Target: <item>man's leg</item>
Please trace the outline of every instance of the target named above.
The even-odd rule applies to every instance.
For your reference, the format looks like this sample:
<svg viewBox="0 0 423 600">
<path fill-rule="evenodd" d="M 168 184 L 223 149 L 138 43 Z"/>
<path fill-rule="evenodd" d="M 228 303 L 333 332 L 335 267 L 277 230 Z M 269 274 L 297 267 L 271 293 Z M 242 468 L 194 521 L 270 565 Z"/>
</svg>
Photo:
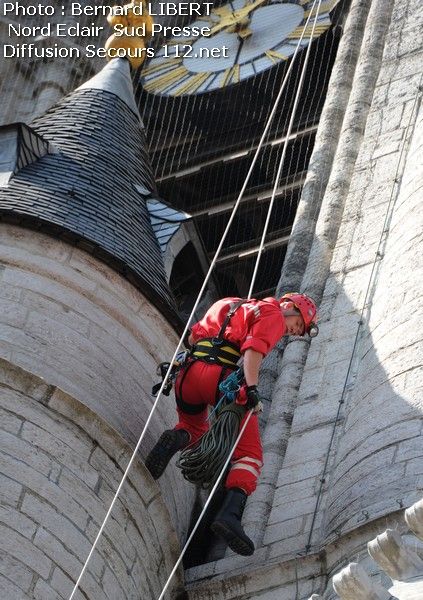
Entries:
<svg viewBox="0 0 423 600">
<path fill-rule="evenodd" d="M 162 475 L 170 460 L 178 451 L 186 447 L 189 443 L 193 444 L 209 429 L 207 420 L 208 412 L 207 405 L 213 402 L 220 372 L 220 368 L 214 365 L 208 365 L 200 361 L 196 361 L 181 371 L 176 381 L 175 388 L 178 415 L 179 419 L 173 430 L 165 430 L 148 456 L 145 463 L 153 478 L 157 479 Z"/>
<path fill-rule="evenodd" d="M 262 465 L 263 456 L 257 415 L 252 414 L 246 428 L 233 454 L 232 466 L 226 479 L 225 486 L 227 491 L 224 502 L 212 525 L 212 530 L 217 534 L 223 537 L 233 551 L 242 555 L 251 555 L 254 551 L 254 545 L 242 528 L 241 521 L 247 497 L 255 490 Z M 242 429 L 247 414 L 240 424 Z"/>
</svg>

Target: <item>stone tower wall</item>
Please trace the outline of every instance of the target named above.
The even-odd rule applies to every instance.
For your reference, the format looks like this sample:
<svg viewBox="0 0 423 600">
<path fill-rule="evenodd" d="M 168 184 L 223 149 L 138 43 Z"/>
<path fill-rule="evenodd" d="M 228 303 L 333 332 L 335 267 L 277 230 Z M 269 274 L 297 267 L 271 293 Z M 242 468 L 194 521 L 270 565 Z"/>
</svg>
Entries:
<svg viewBox="0 0 423 600">
<path fill-rule="evenodd" d="M 263 545 L 255 552 L 255 561 L 232 556 L 189 572 L 193 598 L 286 600 L 307 599 L 315 592 L 328 600 L 337 597 L 329 582 L 332 575 L 351 560 L 361 563 L 378 582 L 381 570 L 367 555 L 366 542 L 388 527 L 401 530 L 403 508 L 420 499 L 423 458 L 421 388 L 422 339 L 421 330 L 422 233 L 421 180 L 423 171 L 421 97 L 423 54 L 423 7 L 417 0 L 385 2 L 353 2 L 357 10 L 370 4 L 362 47 L 342 125 L 301 289 L 322 295 L 320 333 L 307 350 L 304 340 L 292 340 L 286 347 L 282 361 L 283 369 L 274 391 L 271 408 L 273 443 L 269 443 L 269 466 L 261 480 L 265 493 L 251 498 L 246 512 L 255 528 L 262 530 Z M 298 361 L 306 361 L 303 374 L 299 369 Z M 279 444 L 278 433 L 285 441 Z"/>
<path fill-rule="evenodd" d="M 78 577 L 130 457 L 131 449 L 122 437 L 101 419 L 75 399 L 41 379 L 4 360 L 0 360 L 0 413 L 1 417 L 0 486 L 0 596 L 8 600 L 59 600 L 69 598 L 75 581 Z M 120 600 L 158 597 L 179 553 L 179 544 L 160 492 L 140 461 L 136 461 L 87 569 L 75 598 L 79 600 Z M 183 586 L 178 575 L 172 583 L 171 590 L 175 596 Z"/>
<path fill-rule="evenodd" d="M 176 334 L 158 311 L 127 281 L 84 251 L 40 233 L 9 225 L 0 224 L 0 356 L 9 373 L 0 394 L 2 401 L 2 434 L 5 440 L 2 458 L 2 488 L 7 494 L 7 507 L 2 513 L 6 561 L 25 572 L 26 593 L 38 586 L 40 598 L 47 598 L 46 586 L 51 586 L 51 598 L 65 598 L 69 590 L 69 577 L 74 578 L 93 541 L 152 406 L 151 386 L 156 382 L 156 364 L 172 355 L 177 343 Z M 158 487 L 137 459 L 130 480 L 104 543 L 121 545 L 117 559 L 112 550 L 104 549 L 117 569 L 112 572 L 98 558 L 89 597 L 115 599 L 134 597 L 136 587 L 151 585 L 157 594 L 177 559 L 178 540 L 185 538 L 192 504 L 193 489 L 182 481 L 176 468 L 169 468 Z M 163 396 L 140 449 L 141 458 L 145 456 L 163 429 L 174 424 L 174 403 Z M 32 382 L 37 380 L 44 392 L 30 392 L 19 383 L 22 378 Z M 6 596 L 11 600 L 22 600 L 17 593 Z M 10 577 L 6 574 L 5 590 L 9 589 Z M 114 521 L 122 518 L 121 530 Z M 13 384 L 12 371 L 18 378 Z M 124 577 L 125 568 L 132 574 Z"/>
<path fill-rule="evenodd" d="M 354 96 L 354 91 L 364 86 L 365 78 L 372 66 L 359 62 L 348 111 L 355 119 L 344 123 L 303 284 L 304 288 L 312 290 L 323 269 L 322 264 L 331 252 L 330 269 L 321 304 L 321 333 L 310 347 L 282 468 L 277 479 L 275 496 L 264 541 L 281 554 L 304 553 L 325 549 L 328 575 L 342 563 L 360 556 L 367 562 L 365 547 L 377 527 L 384 529 L 389 517 L 395 528 L 400 509 L 420 499 L 422 452 L 421 370 L 422 354 L 420 323 L 422 317 L 420 297 L 422 276 L 421 177 L 423 170 L 421 146 L 421 96 L 423 47 L 420 33 L 423 22 L 423 11 L 420 2 L 396 2 L 383 48 L 383 58 L 363 131 L 359 119 L 364 95 Z M 389 3 L 373 2 L 367 25 L 376 32 L 383 24 L 383 14 L 389 13 Z M 334 248 L 325 245 L 327 228 L 343 204 L 341 222 Z M 373 20 L 379 6 L 380 21 Z M 296 354 L 295 349 L 289 349 L 288 357 Z"/>
</svg>

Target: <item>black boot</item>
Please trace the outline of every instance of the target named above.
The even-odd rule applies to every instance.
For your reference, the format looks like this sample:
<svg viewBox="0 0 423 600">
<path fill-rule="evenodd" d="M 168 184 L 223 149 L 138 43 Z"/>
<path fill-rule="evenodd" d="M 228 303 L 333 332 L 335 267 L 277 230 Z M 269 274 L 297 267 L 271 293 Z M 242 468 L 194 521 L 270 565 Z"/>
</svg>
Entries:
<svg viewBox="0 0 423 600">
<path fill-rule="evenodd" d="M 255 549 L 252 541 L 245 533 L 241 524 L 241 520 L 247 497 L 246 493 L 242 490 L 238 488 L 233 488 L 228 490 L 224 502 L 211 527 L 212 531 L 216 534 L 224 538 L 230 548 L 236 553 L 246 556 L 252 555 Z"/>
<path fill-rule="evenodd" d="M 182 429 L 176 430 L 165 430 L 149 454 L 146 459 L 145 464 L 154 479 L 158 479 L 162 475 L 170 460 L 177 451 L 187 446 L 190 436 L 188 432 Z"/>
</svg>

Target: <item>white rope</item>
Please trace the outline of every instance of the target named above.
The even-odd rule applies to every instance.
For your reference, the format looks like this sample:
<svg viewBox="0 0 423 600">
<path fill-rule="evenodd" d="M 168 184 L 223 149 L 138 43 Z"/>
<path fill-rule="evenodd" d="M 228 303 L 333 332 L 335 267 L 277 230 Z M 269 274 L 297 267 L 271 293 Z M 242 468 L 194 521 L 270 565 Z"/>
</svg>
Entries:
<svg viewBox="0 0 423 600">
<path fill-rule="evenodd" d="M 289 139 L 291 134 L 304 80 L 310 53 L 311 43 L 307 47 L 306 55 L 302 69 L 296 95 L 288 128 L 281 158 L 276 176 L 262 237 L 257 259 L 248 294 L 248 297 L 251 297 L 261 255 L 264 248 L 264 243 L 276 194 L 277 189 L 286 154 Z M 250 410 L 243 426 L 233 446 L 216 482 L 213 487 L 191 533 L 186 542 L 172 571 L 169 576 L 161 593 L 157 600 L 162 600 L 166 591 L 184 556 L 217 489 L 225 473 L 234 452 L 254 411 Z M 300 44 L 316 2 L 318 2 L 316 13 L 312 28 L 311 39 L 313 39 L 314 33 L 320 10 L 322 0 L 315 0 L 314 4 L 304 28 L 296 49 L 296 52 Z"/>
<path fill-rule="evenodd" d="M 308 45 L 304 62 L 300 77 L 289 124 L 286 135 L 282 153 L 274 183 L 271 199 L 269 205 L 260 245 L 248 293 L 248 298 L 252 297 L 253 289 L 258 270 L 259 264 L 263 250 L 272 211 L 281 175 L 282 169 L 284 165 L 287 149 L 294 123 L 296 113 L 302 90 L 311 49 L 311 41 L 314 37 L 314 33 L 320 10 L 322 0 L 318 0 L 318 4 L 310 38 L 310 42 Z M 310 12 L 309 19 L 313 11 L 313 8 Z M 307 20 L 305 27 L 309 24 Z"/>
<path fill-rule="evenodd" d="M 166 582 L 164 587 L 158 599 L 156 600 L 162 600 L 167 589 L 184 556 L 187 549 L 210 503 L 212 498 L 224 475 L 234 451 L 240 440 L 253 413 L 253 411 L 249 410 L 245 421 L 223 467 L 220 474 L 209 495 L 201 513 L 189 537 L 186 542 L 174 567 Z"/>
<path fill-rule="evenodd" d="M 314 0 L 313 4 L 294 52 L 277 97 L 257 147 L 252 161 L 244 182 L 234 206 L 221 240 L 216 251 L 196 300 L 171 360 L 167 371 L 140 436 L 104 519 L 102 524 L 96 537 L 71 594 L 68 600 L 73 600 L 75 594 L 79 586 L 86 569 L 102 534 L 123 486 L 133 462 L 134 461 L 161 396 L 170 374 L 172 366 L 180 349 L 194 315 L 218 258 L 247 186 L 262 147 L 272 122 L 283 92 L 286 86 L 294 61 L 299 49 L 312 13 L 315 5 L 319 0 Z"/>
</svg>

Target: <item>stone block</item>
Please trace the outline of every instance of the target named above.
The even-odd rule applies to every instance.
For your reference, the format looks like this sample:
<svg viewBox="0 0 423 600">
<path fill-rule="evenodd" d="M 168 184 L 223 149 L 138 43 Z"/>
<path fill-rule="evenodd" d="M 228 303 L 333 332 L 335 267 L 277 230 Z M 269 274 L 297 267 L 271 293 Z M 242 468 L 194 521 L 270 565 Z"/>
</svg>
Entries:
<svg viewBox="0 0 423 600">
<path fill-rule="evenodd" d="M 27 309 L 23 305 L 18 304 L 14 301 L 6 300 L 0 297 L 0 320 L 1 324 L 6 324 L 15 327 L 19 328 L 23 327 L 27 317 L 28 313 Z"/>
<path fill-rule="evenodd" d="M 399 510 L 401 504 L 415 501 L 418 496 L 416 489 L 416 478 L 405 479 L 401 473 L 388 471 L 387 473 L 379 473 L 377 477 L 371 473 L 365 477 L 343 495 L 340 499 L 336 499 L 328 509 L 328 517 L 325 529 L 329 532 L 346 532 L 356 528 L 367 521 L 376 519 L 385 515 Z M 380 489 L 385 486 L 390 491 L 381 498 Z"/>
<path fill-rule="evenodd" d="M 78 272 L 82 273 L 105 290 L 113 293 L 121 299 L 124 299 L 130 310 L 135 312 L 145 305 L 146 301 L 143 295 L 131 284 L 115 271 L 105 264 L 101 262 L 95 257 L 76 248 L 72 248 L 71 255 L 68 261 L 69 266 Z"/>
<path fill-rule="evenodd" d="M 100 446 L 96 446 L 93 451 L 90 457 L 90 463 L 96 471 L 101 472 L 103 477 L 112 488 L 117 488 L 122 478 L 124 470 L 117 465 L 112 459 Z"/>
<path fill-rule="evenodd" d="M 309 532 L 307 531 L 300 534 L 297 534 L 292 537 L 279 536 L 281 539 L 271 544 L 267 547 L 268 553 L 268 560 L 276 560 L 281 561 L 283 557 L 287 558 L 293 556 L 297 553 L 304 550 L 308 542 Z"/>
<path fill-rule="evenodd" d="M 13 249 L 17 248 L 31 256 L 35 254 L 39 256 L 56 260 L 60 262 L 64 262 L 70 257 L 72 250 L 72 246 L 55 238 L 39 232 L 32 232 L 24 228 L 18 226 L 8 225 L 7 228 L 3 228 L 0 247 L 2 249 Z"/>
<path fill-rule="evenodd" d="M 64 514 L 80 528 L 84 529 L 88 520 L 88 513 L 54 483 L 40 473 L 20 461 L 16 460 L 11 457 L 7 457 L 7 461 L 0 453 L 0 470 L 7 476 L 12 477 L 19 473 L 19 479 L 22 485 L 31 490 L 54 506 L 60 506 Z"/>
<path fill-rule="evenodd" d="M 119 582 L 115 575 L 110 569 L 106 567 L 102 580 L 102 585 L 105 592 L 107 596 L 110 600 L 125 600 L 131 592 L 128 590 L 124 591 L 121 586 L 120 583 L 124 585 L 127 582 L 123 581 Z"/>
<path fill-rule="evenodd" d="M 6 269 L 3 278 L 10 281 L 9 286 L 14 287 L 25 291 L 26 304 L 30 305 L 30 297 L 36 299 L 33 309 L 36 313 L 37 306 L 42 300 L 43 297 L 47 297 L 51 301 L 70 310 L 83 317 L 89 322 L 94 323 L 108 331 L 112 337 L 117 335 L 119 327 L 115 320 L 97 306 L 95 290 L 93 289 L 93 293 L 85 295 L 79 289 L 75 289 L 72 285 L 67 285 L 66 281 L 63 282 L 53 279 L 46 274 L 32 273 L 28 274 L 20 270 Z"/>
<path fill-rule="evenodd" d="M 282 506 L 286 502 L 293 502 L 305 498 L 316 495 L 318 486 L 316 483 L 316 477 L 311 477 L 313 478 L 303 480 L 295 483 L 289 483 L 276 489 L 273 501 L 273 507 Z"/>
<path fill-rule="evenodd" d="M 71 521 L 67 518 L 66 514 L 60 514 L 60 507 L 55 508 L 49 504 L 28 493 L 24 497 L 21 510 L 23 515 L 27 515 L 42 526 L 47 532 L 42 536 L 45 540 L 49 533 L 54 535 L 56 539 L 61 541 L 68 553 L 70 552 L 81 561 L 83 556 L 87 556 L 91 548 L 90 542 Z M 98 555 L 94 555 L 90 564 L 90 568 L 99 578 L 103 564 Z"/>
<path fill-rule="evenodd" d="M 403 129 L 400 128 L 393 131 L 389 131 L 378 136 L 377 146 L 376 147 L 371 158 L 373 159 L 377 159 L 388 154 L 395 153 L 399 151 L 402 144 L 404 135 L 405 133 Z M 402 111 L 403 104 L 400 104 L 398 108 Z"/>
<path fill-rule="evenodd" d="M 113 518 L 120 524 L 122 528 L 126 527 L 128 516 L 128 506 L 138 506 L 136 500 L 138 497 L 126 480 L 121 489 L 121 491 L 113 507 Z M 117 487 L 110 485 L 104 477 L 100 481 L 100 485 L 97 491 L 98 497 L 102 500 L 105 507 L 109 507 L 116 493 Z M 133 514 L 135 519 L 135 514 L 138 518 L 138 510 Z M 144 517 L 144 511 L 142 508 L 141 513 Z"/>
<path fill-rule="evenodd" d="M 48 395 L 51 389 L 50 386 L 43 381 L 26 372 L 17 366 L 7 361 L 0 359 L 0 381 L 11 389 L 1 387 L 0 404 L 14 413 L 13 406 L 17 404 L 14 390 L 18 391 L 35 400 L 44 400 Z M 5 397 L 7 401 L 5 405 Z"/>
<path fill-rule="evenodd" d="M 311 495 L 307 497 L 300 497 L 293 501 L 284 501 L 279 499 L 280 504 L 276 505 L 273 502 L 271 513 L 268 522 L 268 526 L 277 523 L 279 523 L 294 519 L 313 512 L 316 505 L 316 495 Z"/>
<path fill-rule="evenodd" d="M 85 600 L 92 597 L 98 600 L 109 600 L 102 589 L 92 578 L 89 573 L 82 578 L 81 583 L 73 598 L 76 600 Z M 76 581 L 71 580 L 58 566 L 54 570 L 50 583 L 51 587 L 60 594 L 60 598 L 69 598 L 73 590 Z"/>
<path fill-rule="evenodd" d="M 26 517 L 21 511 L 5 505 L 0 504 L 0 522 L 11 528 L 30 540 L 35 533 L 37 526 L 33 520 Z"/>
<path fill-rule="evenodd" d="M 254 598 L 258 600 L 290 600 L 295 597 L 296 590 L 295 585 L 289 584 L 261 593 L 255 594 Z M 300 588 L 303 588 L 302 584 Z"/>
<path fill-rule="evenodd" d="M 121 371 L 123 377 L 127 378 L 128 380 L 135 379 L 134 386 L 143 389 L 147 395 L 151 395 L 151 389 L 154 379 L 151 374 L 155 372 L 157 363 L 162 359 L 162 355 L 158 356 L 156 350 L 153 356 L 147 352 L 145 346 L 145 338 L 141 337 L 142 345 L 137 343 L 137 353 L 135 354 L 128 350 L 126 346 L 131 345 L 128 341 L 130 337 L 126 331 L 123 337 L 126 345 L 122 344 L 117 337 L 113 338 L 96 325 L 90 325 L 90 341 L 105 354 L 112 359 L 117 368 Z M 138 375 L 134 378 L 134 373 Z"/>
<path fill-rule="evenodd" d="M 306 398 L 296 407 L 295 412 L 293 426 L 293 433 L 299 433 L 306 429 L 314 429 L 333 422 L 336 416 L 339 404 L 339 394 L 329 394 L 326 390 L 315 396 L 310 393 L 310 397 Z M 312 379 L 307 372 L 307 380 Z M 312 386 L 310 386 L 309 391 L 313 391 Z"/>
<path fill-rule="evenodd" d="M 64 467 L 60 474 L 57 484 L 67 495 L 87 511 L 92 519 L 98 523 L 101 523 L 107 510 L 106 505 L 102 498 L 99 497 L 95 490 L 89 487 L 84 481 L 80 479 L 71 471 Z"/>
<path fill-rule="evenodd" d="M 354 410 L 347 418 L 339 451 L 339 456 L 344 456 L 354 449 L 354 453 L 351 457 L 351 464 L 357 454 L 357 462 L 392 444 L 392 439 L 397 443 L 417 437 L 420 433 L 421 422 L 418 418 L 411 418 L 409 405 L 399 406 L 395 399 L 391 402 L 387 401 L 386 395 L 382 392 L 379 404 L 373 397 L 373 406 L 366 411 L 367 417 L 365 421 L 359 418 L 359 405 Z M 404 414 L 400 414 L 403 409 Z"/>
<path fill-rule="evenodd" d="M 16 304 L 19 303 L 23 293 L 21 288 L 7 284 L 2 281 L 2 271 L 0 266 L 0 279 L 1 283 L 0 288 L 0 298 L 7 300 L 12 301 Z"/>
<path fill-rule="evenodd" d="M 132 565 L 136 557 L 137 551 L 136 549 L 139 535 L 133 539 L 129 538 L 126 532 L 126 526 L 124 529 L 113 517 L 113 512 L 112 515 L 107 521 L 104 533 L 114 550 L 125 564 L 126 565 Z M 91 543 L 93 543 L 99 531 L 99 526 L 91 520 L 85 532 Z"/>
<path fill-rule="evenodd" d="M 414 476 L 421 475 L 423 472 L 423 463 L 421 455 L 419 458 L 411 459 L 407 461 L 406 468 L 406 475 Z"/>
<path fill-rule="evenodd" d="M 163 505 L 162 501 L 158 498 L 151 503 L 148 508 L 148 512 L 152 525 L 154 526 L 157 537 L 160 544 L 160 540 L 166 539 L 166 550 L 164 553 L 164 557 L 166 568 L 172 570 L 180 552 L 180 547 L 175 535 L 171 537 L 169 535 L 168 518 Z"/>
<path fill-rule="evenodd" d="M 46 580 L 48 578 L 52 564 L 41 551 L 32 544 L 28 543 L 28 539 L 11 529 L 0 524 L 0 547 L 3 551 L 22 563 L 37 573 Z"/>
<path fill-rule="evenodd" d="M 272 523 L 267 526 L 264 539 L 264 544 L 268 545 L 280 540 L 295 537 L 304 532 L 305 526 L 305 516 L 295 517 L 297 518 L 276 521 L 273 517 L 273 510 L 271 514 Z M 280 516 L 283 519 L 283 515 Z"/>
<path fill-rule="evenodd" d="M 0 431 L 0 445 L 5 455 L 13 456 L 16 459 L 23 462 L 33 469 L 46 476 L 50 473 L 53 462 L 51 457 L 47 456 L 42 450 L 35 448 L 28 442 L 8 433 L 5 431 Z"/>
<path fill-rule="evenodd" d="M 143 560 L 142 557 L 136 559 L 132 568 L 131 574 L 137 588 L 138 592 L 140 598 L 158 598 L 162 590 L 162 585 L 157 580 L 154 572 L 153 577 L 149 571 L 145 571 Z"/>
<path fill-rule="evenodd" d="M 8 247 L 0 246 L 0 260 L 5 261 L 14 267 L 7 267 L 3 275 L 3 279 L 7 283 L 25 288 L 28 280 L 32 279 L 33 274 L 39 275 L 44 277 L 46 276 L 53 280 L 76 290 L 82 294 L 88 294 L 95 291 L 97 284 L 81 273 L 65 264 L 57 261 L 56 258 L 50 258 L 45 256 L 41 256 L 17 247 Z"/>
<path fill-rule="evenodd" d="M 23 421 L 19 418 L 8 411 L 4 410 L 0 408 L 0 417 L 1 429 L 2 429 L 12 434 L 17 435 L 21 429 Z M 1 395 L 1 389 L 0 392 Z"/>
<path fill-rule="evenodd" d="M 401 441 L 397 446 L 394 461 L 399 463 L 403 462 L 407 462 L 412 459 L 417 459 L 423 457 L 423 450 L 421 442 L 421 435 L 414 438 L 406 439 Z"/>
<path fill-rule="evenodd" d="M 295 421 L 295 432 L 292 432 L 289 441 L 282 468 L 286 469 L 295 465 L 300 465 L 304 467 L 307 463 L 322 459 L 326 456 L 328 445 L 333 429 L 333 425 L 320 426 L 298 434 L 299 424 Z"/>
<path fill-rule="evenodd" d="M 340 460 L 333 477 L 331 484 L 334 488 L 340 480 L 348 479 L 348 483 L 358 480 L 370 470 L 374 471 L 378 469 L 383 469 L 392 464 L 396 448 L 389 445 L 387 441 L 385 442 L 388 447 L 380 450 L 376 450 L 377 445 L 372 449 L 372 443 L 374 440 L 370 439 L 367 446 L 367 439 L 363 444 L 349 453 Z M 357 470 L 355 474 L 351 471 Z M 341 492 L 338 486 L 337 491 Z"/>
<path fill-rule="evenodd" d="M 277 487 L 278 487 L 287 483 L 295 483 L 309 478 L 315 476 L 321 476 L 324 464 L 324 459 L 319 459 L 317 460 L 312 460 L 305 464 L 299 464 L 281 469 L 277 482 Z"/>
<path fill-rule="evenodd" d="M 87 440 L 85 436 L 81 436 L 75 427 L 72 433 L 70 425 L 64 426 L 54 435 L 50 434 L 45 428 L 41 428 L 36 425 L 28 422 L 24 424 L 21 435 L 21 437 L 31 443 L 35 448 L 39 448 L 50 455 L 55 457 L 55 460 L 63 464 L 74 473 L 91 488 L 95 487 L 98 481 L 98 473 L 87 461 L 93 447 L 92 442 Z M 58 437 L 63 429 L 67 430 L 65 435 L 66 441 Z"/>
<path fill-rule="evenodd" d="M 42 579 L 38 579 L 38 580 L 34 588 L 33 595 L 34 600 L 63 600 L 63 596 L 59 595 L 59 593 L 54 590 Z M 82 598 L 82 595 L 80 593 L 79 598 Z M 78 598 L 77 594 L 74 598 Z"/>
<path fill-rule="evenodd" d="M 135 585 L 130 575 L 131 568 L 133 564 L 133 560 L 126 562 L 125 552 L 122 552 L 122 546 L 119 539 L 115 540 L 113 533 L 109 527 L 109 521 L 97 545 L 97 551 L 103 558 L 107 568 L 111 570 L 120 583 L 120 586 L 127 591 L 129 597 L 136 595 Z M 93 539 L 98 532 L 98 528 L 93 528 L 89 535 Z M 105 592 L 108 596 L 108 593 L 102 578 L 102 586 Z M 113 577 L 109 579 L 113 582 Z M 104 577 L 104 568 L 103 575 Z"/>
<path fill-rule="evenodd" d="M 78 576 L 82 568 L 82 561 L 66 549 L 62 540 L 58 539 L 42 527 L 39 527 L 33 541 L 34 546 L 37 548 L 56 565 L 63 569 L 67 573 L 76 579 Z"/>
<path fill-rule="evenodd" d="M 2 598 L 10 600 L 25 600 L 28 598 L 20 588 L 8 578 L 0 574 L 0 594 Z"/>
<path fill-rule="evenodd" d="M 10 506 L 17 507 L 23 488 L 19 483 L 1 473 L 1 466 L 0 468 L 0 500 L 2 505 L 6 506 Z"/>
<path fill-rule="evenodd" d="M 33 571 L 10 555 L 0 550 L 0 574 L 12 581 L 24 592 L 28 592 L 33 580 Z M 10 597 L 6 595 L 0 595 L 5 600 L 9 599 Z M 0 593 L 2 590 L 2 586 L 0 582 Z"/>
<path fill-rule="evenodd" d="M 52 300 L 32 291 L 25 291 L 22 300 L 22 305 L 32 311 L 64 324 L 64 325 L 88 338 L 89 333 L 90 321 L 83 315 L 75 311 L 70 309 L 68 303 L 65 306 L 63 303 Z"/>
</svg>

